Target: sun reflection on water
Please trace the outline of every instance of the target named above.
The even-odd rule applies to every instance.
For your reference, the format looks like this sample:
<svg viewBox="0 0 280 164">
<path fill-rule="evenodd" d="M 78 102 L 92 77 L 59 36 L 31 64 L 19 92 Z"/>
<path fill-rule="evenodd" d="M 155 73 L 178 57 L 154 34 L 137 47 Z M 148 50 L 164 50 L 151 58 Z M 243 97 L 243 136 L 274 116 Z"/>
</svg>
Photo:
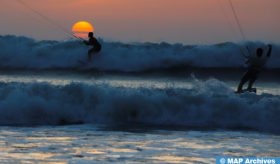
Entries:
<svg viewBox="0 0 280 164">
<path fill-rule="evenodd" d="M 276 156 L 280 152 L 276 143 L 280 138 L 280 136 L 258 135 L 246 133 L 224 132 L 187 132 L 182 131 L 166 132 L 157 131 L 152 133 L 147 132 L 143 133 L 136 133 L 112 131 L 101 131 L 93 128 L 91 130 L 87 124 L 82 126 L 67 127 L 21 128 L 4 128 L 0 129 L 0 161 L 7 161 L 7 163 L 61 163 L 94 161 L 99 162 L 112 162 L 125 163 L 125 161 L 133 161 L 137 163 L 213 163 L 216 156 L 223 155 L 232 155 L 236 156 L 243 155 L 250 156 L 254 155 L 265 156 Z M 265 154 L 263 150 L 267 150 Z"/>
</svg>

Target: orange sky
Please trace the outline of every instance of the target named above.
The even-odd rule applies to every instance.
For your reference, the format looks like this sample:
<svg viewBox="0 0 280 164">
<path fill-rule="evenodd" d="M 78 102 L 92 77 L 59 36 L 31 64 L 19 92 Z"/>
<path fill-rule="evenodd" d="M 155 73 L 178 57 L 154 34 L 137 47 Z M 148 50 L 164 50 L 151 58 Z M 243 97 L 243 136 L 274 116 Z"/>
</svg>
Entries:
<svg viewBox="0 0 280 164">
<path fill-rule="evenodd" d="M 228 41 L 238 41 L 240 39 L 229 5 L 228 0 L 22 0 L 31 6 L 70 31 L 73 24 L 78 21 L 85 20 L 93 23 L 96 29 L 96 35 L 108 40 L 131 42 L 156 42 L 165 41 L 174 43 L 179 42 L 188 44 L 203 43 L 214 43 Z M 240 21 L 249 40 L 259 40 L 280 43 L 280 23 L 279 19 L 280 11 L 280 0 L 232 0 L 239 15 Z M 7 34 L 25 35 L 33 37 L 37 39 L 65 39 L 69 37 L 53 26 L 49 24 L 14 0 L 0 0 L 0 20 L 1 24 L 0 35 Z"/>
</svg>

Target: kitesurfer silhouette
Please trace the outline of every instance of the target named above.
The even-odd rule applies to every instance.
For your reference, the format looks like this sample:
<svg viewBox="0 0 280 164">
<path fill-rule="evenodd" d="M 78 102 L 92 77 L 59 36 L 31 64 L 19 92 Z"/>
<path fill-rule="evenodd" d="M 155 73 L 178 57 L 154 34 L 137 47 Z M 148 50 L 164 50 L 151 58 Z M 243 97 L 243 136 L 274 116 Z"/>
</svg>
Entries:
<svg viewBox="0 0 280 164">
<path fill-rule="evenodd" d="M 268 51 L 267 54 L 264 54 L 264 49 L 260 48 L 257 48 L 256 53 L 257 54 L 253 55 L 246 56 L 247 60 L 246 63 L 248 66 L 247 72 L 244 74 L 241 80 L 237 89 L 237 93 L 241 93 L 243 92 L 243 88 L 242 90 L 244 84 L 249 81 L 249 83 L 247 89 L 249 91 L 253 91 L 252 88 L 254 83 L 257 79 L 259 75 L 266 63 L 269 58 L 270 58 L 272 50 L 272 45 L 269 44 L 267 47 L 268 47 Z"/>
<path fill-rule="evenodd" d="M 102 47 L 100 43 L 98 41 L 94 36 L 94 33 L 93 32 L 89 32 L 88 35 L 89 40 L 88 41 L 84 41 L 85 44 L 90 46 L 94 46 L 92 48 L 88 50 L 88 61 L 91 61 L 92 57 L 93 54 L 97 54 L 101 51 Z"/>
</svg>

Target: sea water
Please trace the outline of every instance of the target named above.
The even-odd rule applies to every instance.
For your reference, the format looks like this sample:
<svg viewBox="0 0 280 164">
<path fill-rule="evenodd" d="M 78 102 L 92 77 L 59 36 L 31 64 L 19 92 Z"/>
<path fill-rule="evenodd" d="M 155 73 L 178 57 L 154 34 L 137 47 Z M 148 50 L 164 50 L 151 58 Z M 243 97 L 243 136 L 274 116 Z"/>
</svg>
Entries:
<svg viewBox="0 0 280 164">
<path fill-rule="evenodd" d="M 0 159 L 1 163 L 43 163 L 108 163 L 112 162 L 117 163 L 215 163 L 215 157 L 223 155 L 237 157 L 241 156 L 276 157 L 280 155 L 279 146 L 280 135 L 266 134 L 255 132 L 215 130 L 217 131 L 204 130 L 206 131 L 195 130 L 155 129 L 149 127 L 137 129 L 121 128 L 123 129 L 113 128 L 104 128 L 89 124 L 84 125 L 66 126 L 19 127 L 1 127 L 0 136 Z"/>
<path fill-rule="evenodd" d="M 272 44 L 272 52 L 271 57 L 266 66 L 268 70 L 264 70 L 256 83 L 257 94 L 252 93 L 236 94 L 235 90 L 241 77 L 245 60 L 240 49 L 246 46 L 253 52 L 260 47 L 267 51 L 266 43 L 258 42 L 234 43 L 230 42 L 212 45 L 191 45 L 160 43 L 129 43 L 101 41 L 103 49 L 98 55 L 94 55 L 93 61 L 86 64 L 81 64 L 80 59 L 85 61 L 88 48 L 76 40 L 60 41 L 37 41 L 31 38 L 8 35 L 0 38 L 0 163 L 154 163 L 215 163 L 215 157 L 224 156 L 231 156 L 236 157 L 243 156 L 276 157 L 280 155 L 280 89 L 279 85 L 280 53 L 280 44 Z"/>
<path fill-rule="evenodd" d="M 52 163 L 143 163 L 215 163 L 215 157 L 222 156 L 253 156 L 276 157 L 280 154 L 280 134 L 279 124 L 280 90 L 276 82 L 258 83 L 258 94 L 248 93 L 239 95 L 234 93 L 238 81 L 223 81 L 212 78 L 206 79 L 198 79 L 193 76 L 178 77 L 158 76 L 139 76 L 107 74 L 95 75 L 90 74 L 53 72 L 35 73 L 10 72 L 0 75 L 0 159 L 1 163 L 39 163 L 43 162 Z"/>
</svg>

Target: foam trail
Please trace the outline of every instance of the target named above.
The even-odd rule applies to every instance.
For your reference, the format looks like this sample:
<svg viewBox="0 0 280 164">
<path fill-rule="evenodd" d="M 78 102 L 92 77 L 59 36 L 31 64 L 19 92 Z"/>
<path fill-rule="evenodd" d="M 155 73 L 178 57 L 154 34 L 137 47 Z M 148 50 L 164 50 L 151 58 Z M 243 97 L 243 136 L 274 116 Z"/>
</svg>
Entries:
<svg viewBox="0 0 280 164">
<path fill-rule="evenodd" d="M 180 67 L 219 68 L 241 68 L 244 64 L 244 59 L 240 53 L 241 44 L 227 43 L 212 45 L 201 45 L 191 46 L 179 44 L 172 44 L 164 43 L 156 44 L 150 43 L 128 44 L 117 42 L 102 42 L 103 46 L 103 49 L 100 55 L 94 57 L 94 61 L 88 66 L 86 68 L 82 67 L 82 69 L 96 69 L 104 71 L 137 72 L 152 70 L 162 70 Z M 0 45 L 1 49 L 0 54 L 0 68 L 5 69 L 81 69 L 81 64 L 77 61 L 86 58 L 87 51 L 87 47 L 78 42 L 73 40 L 60 42 L 56 41 L 36 41 L 32 39 L 24 37 L 8 36 L 0 36 Z M 273 45 L 274 49 L 273 50 L 272 58 L 266 67 L 273 69 L 280 68 L 280 45 Z M 253 50 L 258 46 L 264 47 L 264 43 L 245 43 Z"/>
<path fill-rule="evenodd" d="M 197 87 L 190 89 L 157 89 L 139 88 L 135 89 L 131 88 L 114 87 L 103 85 L 93 86 L 82 84 L 71 84 L 63 86 L 57 86 L 46 83 L 29 84 L 17 83 L 0 83 L 0 125 L 53 125 L 62 124 L 81 123 L 104 124 L 109 126 L 119 124 L 130 125 L 134 123 L 154 126 L 181 126 L 193 128 L 214 129 L 249 129 L 268 132 L 280 133 L 280 96 L 276 96 L 268 94 L 257 95 L 253 94 L 244 94 L 240 95 L 234 94 L 232 89 L 222 82 L 213 79 L 203 82 L 196 81 Z"/>
</svg>

